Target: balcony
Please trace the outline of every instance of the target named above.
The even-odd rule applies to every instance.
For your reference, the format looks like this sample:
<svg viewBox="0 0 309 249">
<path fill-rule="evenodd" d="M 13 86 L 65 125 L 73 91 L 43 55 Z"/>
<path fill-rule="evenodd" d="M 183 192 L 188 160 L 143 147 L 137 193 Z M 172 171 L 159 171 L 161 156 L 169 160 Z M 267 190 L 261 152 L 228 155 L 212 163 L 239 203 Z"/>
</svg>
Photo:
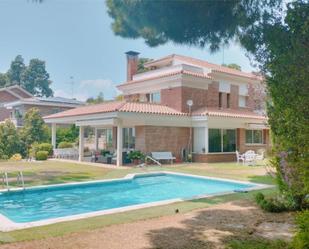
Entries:
<svg viewBox="0 0 309 249">
<path fill-rule="evenodd" d="M 177 64 L 179 65 L 175 65 L 158 69 L 152 70 L 142 73 L 137 74 L 133 76 L 133 80 L 146 80 L 149 78 L 157 77 L 158 76 L 165 75 L 171 73 L 178 72 L 182 70 L 189 71 L 196 73 L 204 74 L 204 72 L 203 68 L 189 65 L 185 64 Z"/>
</svg>

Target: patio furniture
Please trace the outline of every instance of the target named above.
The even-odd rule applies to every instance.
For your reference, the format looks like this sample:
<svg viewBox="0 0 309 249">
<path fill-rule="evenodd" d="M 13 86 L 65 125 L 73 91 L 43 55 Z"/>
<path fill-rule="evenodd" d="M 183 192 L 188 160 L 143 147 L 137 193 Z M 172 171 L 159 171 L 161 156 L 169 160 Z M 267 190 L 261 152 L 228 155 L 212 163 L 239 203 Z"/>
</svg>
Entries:
<svg viewBox="0 0 309 249">
<path fill-rule="evenodd" d="M 256 155 L 257 155 L 253 150 L 249 150 L 247 151 L 243 154 L 244 156 L 244 164 L 251 165 L 256 165 Z"/>
<path fill-rule="evenodd" d="M 239 153 L 240 152 L 236 150 L 235 154 L 236 153 L 237 164 L 238 163 L 240 162 L 238 161 L 242 161 L 243 164 L 244 162 L 244 155 Z"/>
<path fill-rule="evenodd" d="M 63 149 L 54 149 L 53 152 L 54 158 L 67 159 L 73 159 L 78 158 L 78 156 L 79 154 L 77 149 L 73 148 L 65 148 Z"/>
<path fill-rule="evenodd" d="M 174 162 L 172 161 L 176 159 L 172 154 L 171 152 L 151 152 L 151 154 L 152 158 L 158 161 L 165 160 L 170 160 L 171 164 Z"/>
<path fill-rule="evenodd" d="M 264 160 L 265 156 L 265 150 L 261 149 L 263 150 L 260 150 L 259 149 L 258 154 L 256 154 L 256 160 Z"/>
</svg>

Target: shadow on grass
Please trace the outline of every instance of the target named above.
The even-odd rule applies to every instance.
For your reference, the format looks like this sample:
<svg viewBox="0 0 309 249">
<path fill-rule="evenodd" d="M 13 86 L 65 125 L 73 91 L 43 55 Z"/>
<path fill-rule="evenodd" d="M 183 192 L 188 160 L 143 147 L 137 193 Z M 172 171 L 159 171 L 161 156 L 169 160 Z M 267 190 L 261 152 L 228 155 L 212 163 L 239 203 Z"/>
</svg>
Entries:
<svg viewBox="0 0 309 249">
<path fill-rule="evenodd" d="M 271 220 L 276 222 L 276 217 L 271 214 L 266 214 L 248 203 L 241 201 L 234 201 L 225 209 L 208 209 L 197 212 L 195 216 L 182 219 L 177 225 L 177 222 L 169 227 L 167 227 L 160 229 L 154 229 L 147 233 L 147 235 L 151 243 L 151 248 L 162 249 L 201 249 L 205 248 L 209 249 L 216 248 L 251 248 L 264 249 L 268 248 L 275 249 L 281 249 L 288 248 L 287 243 L 282 241 L 274 242 L 258 236 L 255 233 L 257 225 L 266 220 Z M 250 245 L 253 247 L 245 247 L 245 245 Z M 225 247 L 229 245 L 231 247 Z"/>
</svg>

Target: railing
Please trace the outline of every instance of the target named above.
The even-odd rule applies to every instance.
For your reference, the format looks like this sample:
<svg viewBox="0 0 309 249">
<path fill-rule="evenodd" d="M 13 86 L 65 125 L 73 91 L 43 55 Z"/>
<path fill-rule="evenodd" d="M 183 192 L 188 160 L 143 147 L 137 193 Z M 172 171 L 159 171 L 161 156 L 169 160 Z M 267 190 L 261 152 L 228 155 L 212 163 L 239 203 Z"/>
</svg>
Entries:
<svg viewBox="0 0 309 249">
<path fill-rule="evenodd" d="M 25 188 L 24 179 L 22 171 L 19 171 L 17 175 L 17 180 L 16 178 L 17 186 L 24 188 L 22 189 L 25 190 Z M 7 191 L 10 191 L 9 180 L 8 174 L 9 173 L 5 172 L 2 175 L 2 179 L 3 187 L 7 189 Z"/>
</svg>

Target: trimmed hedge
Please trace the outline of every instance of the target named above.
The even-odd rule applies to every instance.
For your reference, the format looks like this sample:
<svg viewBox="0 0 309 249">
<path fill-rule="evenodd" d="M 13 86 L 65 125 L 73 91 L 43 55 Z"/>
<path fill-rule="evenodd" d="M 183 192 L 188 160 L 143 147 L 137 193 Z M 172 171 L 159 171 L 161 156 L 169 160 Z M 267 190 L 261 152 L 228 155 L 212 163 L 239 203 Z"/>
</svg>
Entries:
<svg viewBox="0 0 309 249">
<path fill-rule="evenodd" d="M 47 151 L 49 156 L 51 156 L 53 152 L 53 148 L 51 144 L 47 143 L 40 143 L 42 144 L 38 144 L 37 147 L 37 151 Z"/>
<path fill-rule="evenodd" d="M 60 142 L 58 146 L 59 149 L 68 148 L 73 148 L 73 144 L 72 143 L 63 141 L 64 142 Z"/>
<path fill-rule="evenodd" d="M 47 160 L 48 156 L 48 153 L 50 152 L 46 151 L 37 151 L 35 156 L 36 160 L 43 161 L 43 160 Z"/>
</svg>

